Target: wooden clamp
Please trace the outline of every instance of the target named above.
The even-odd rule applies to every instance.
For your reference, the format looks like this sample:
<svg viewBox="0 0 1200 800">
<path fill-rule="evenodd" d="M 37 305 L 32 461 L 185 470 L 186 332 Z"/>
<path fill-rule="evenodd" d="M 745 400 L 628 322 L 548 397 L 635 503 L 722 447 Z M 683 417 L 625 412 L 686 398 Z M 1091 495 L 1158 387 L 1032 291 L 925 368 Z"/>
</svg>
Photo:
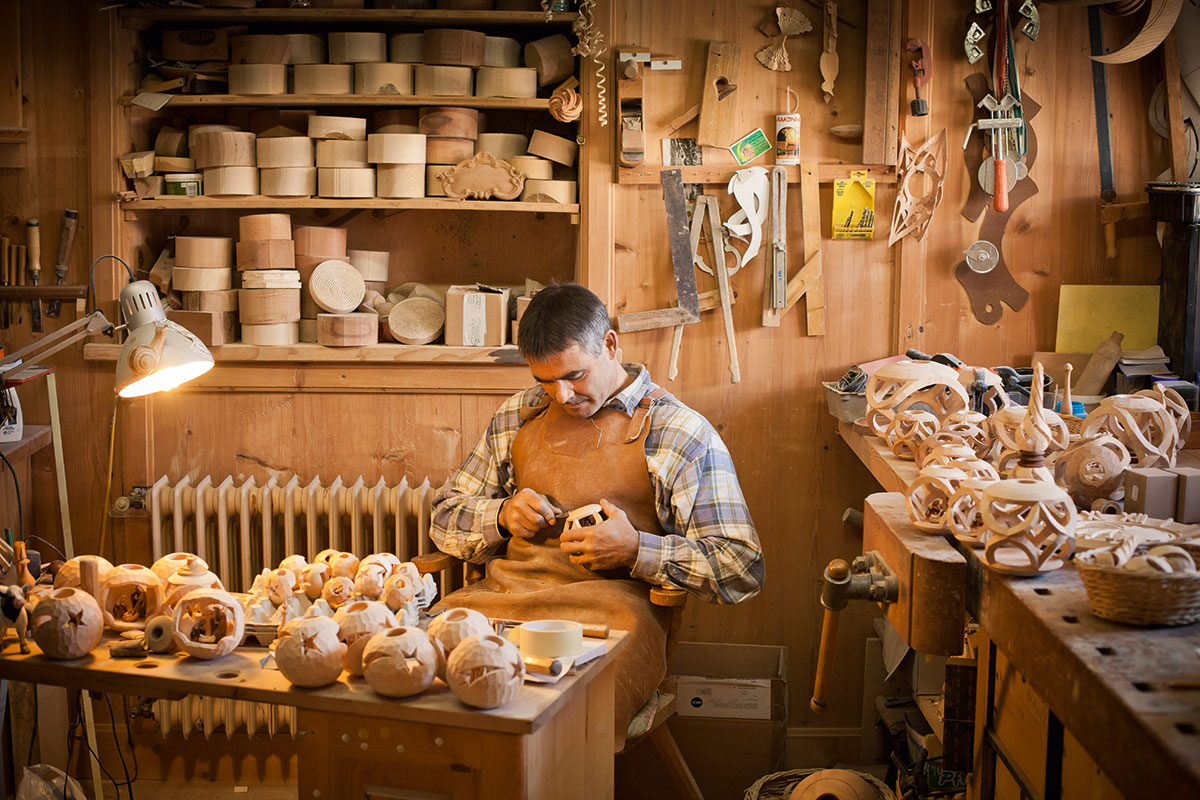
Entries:
<svg viewBox="0 0 1200 800">
<path fill-rule="evenodd" d="M 733 124 L 736 105 L 736 94 L 741 45 L 731 42 L 708 42 L 704 83 L 699 112 L 700 118 L 697 145 L 727 148 L 734 140 Z"/>
<path fill-rule="evenodd" d="M 1116 223 L 1128 220 L 1145 219 L 1148 215 L 1148 201 L 1126 203 L 1105 203 L 1100 205 L 1100 219 L 1104 229 L 1105 251 L 1105 258 L 1109 260 L 1117 259 L 1117 238 Z"/>
<path fill-rule="evenodd" d="M 678 307 L 618 315 L 618 330 L 623 333 L 663 328 L 698 322 L 700 313 L 697 286 L 692 263 L 687 213 L 681 171 L 677 169 L 662 170 L 661 180 L 667 217 L 671 256 Z"/>
</svg>

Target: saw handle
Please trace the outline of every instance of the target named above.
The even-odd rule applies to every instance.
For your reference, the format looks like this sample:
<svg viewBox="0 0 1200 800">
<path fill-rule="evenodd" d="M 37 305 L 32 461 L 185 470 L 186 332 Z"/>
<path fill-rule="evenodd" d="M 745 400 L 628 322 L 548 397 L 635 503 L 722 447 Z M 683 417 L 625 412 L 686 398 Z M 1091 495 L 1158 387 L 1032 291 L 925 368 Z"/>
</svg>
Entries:
<svg viewBox="0 0 1200 800">
<path fill-rule="evenodd" d="M 1008 161 L 996 157 L 994 161 L 994 180 L 993 184 L 994 196 L 994 208 L 999 213 L 1006 213 L 1009 209 L 1008 178 Z"/>
</svg>

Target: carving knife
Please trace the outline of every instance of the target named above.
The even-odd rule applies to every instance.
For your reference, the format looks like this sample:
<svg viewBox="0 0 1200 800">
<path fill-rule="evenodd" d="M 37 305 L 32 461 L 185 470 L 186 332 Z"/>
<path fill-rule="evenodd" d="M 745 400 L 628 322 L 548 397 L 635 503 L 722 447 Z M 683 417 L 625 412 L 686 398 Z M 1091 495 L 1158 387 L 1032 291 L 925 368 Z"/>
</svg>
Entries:
<svg viewBox="0 0 1200 800">
<path fill-rule="evenodd" d="M 27 225 L 28 269 L 31 286 L 37 287 L 39 283 L 41 269 L 40 260 L 40 227 L 37 219 L 29 219 Z M 36 297 L 30 300 L 31 320 L 31 327 L 33 332 L 38 333 L 43 332 L 43 326 L 41 300 Z"/>
<path fill-rule="evenodd" d="M 68 209 L 64 212 L 55 267 L 56 279 L 56 285 L 62 285 L 67 275 L 69 258 L 73 245 L 77 226 L 78 210 Z M 63 301 L 56 299 L 48 302 L 46 312 L 47 317 L 59 318 Z"/>
</svg>

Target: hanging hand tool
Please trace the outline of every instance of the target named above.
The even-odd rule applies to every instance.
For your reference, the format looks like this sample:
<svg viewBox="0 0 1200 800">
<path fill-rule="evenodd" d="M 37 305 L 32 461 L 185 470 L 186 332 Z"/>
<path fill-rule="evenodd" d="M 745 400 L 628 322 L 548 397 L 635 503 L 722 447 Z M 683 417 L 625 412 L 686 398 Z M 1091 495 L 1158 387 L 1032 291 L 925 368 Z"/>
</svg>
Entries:
<svg viewBox="0 0 1200 800">
<path fill-rule="evenodd" d="M 783 309 L 786 304 L 787 277 L 788 273 L 787 262 L 786 202 L 787 190 L 787 173 L 784 167 L 777 166 L 772 171 L 770 177 L 770 218 L 771 224 L 770 235 L 771 241 L 767 259 L 767 283 L 766 306 L 770 309 Z"/>
<path fill-rule="evenodd" d="M 35 287 L 39 284 L 41 268 L 40 261 L 40 227 L 37 219 L 29 219 L 27 223 L 28 270 L 31 285 Z M 33 333 L 39 333 L 43 332 L 41 299 L 35 298 L 30 300 L 31 320 L 31 325 Z"/>
<path fill-rule="evenodd" d="M 5 237 L 0 237 L 0 286 L 8 286 L 10 283 L 10 277 L 9 240 Z M 9 301 L 5 300 L 0 303 L 0 328 L 8 329 L 9 325 Z"/>
<path fill-rule="evenodd" d="M 730 272 L 725 266 L 725 252 L 724 237 L 717 198 L 710 195 L 703 198 L 707 206 L 708 221 L 712 239 L 714 262 L 712 269 L 717 282 L 729 354 L 729 369 L 731 383 L 740 382 L 740 371 L 732 310 L 732 295 L 729 284 Z M 738 267 L 734 267 L 733 272 L 737 271 Z"/>
<path fill-rule="evenodd" d="M 26 245 L 17 245 L 12 248 L 15 255 L 15 264 L 12 268 L 18 278 L 14 281 L 15 285 L 24 286 L 26 279 Z M 23 306 L 18 302 L 16 303 L 17 313 L 17 324 L 23 324 Z"/>
<path fill-rule="evenodd" d="M 1112 145 L 1106 83 L 1106 68 L 1104 64 L 1093 59 L 1092 64 L 1092 75 L 1095 117 L 1097 134 L 1101 196 L 1104 201 L 1111 203 L 1116 197 L 1113 169 Z M 1103 32 L 1099 6 L 1091 5 L 1087 8 L 1090 50 L 1092 57 L 1104 55 Z"/>
<path fill-rule="evenodd" d="M 929 46 L 924 40 L 913 38 L 906 43 L 906 51 L 918 54 L 909 62 L 913 73 L 912 81 L 916 95 L 910 104 L 910 109 L 913 116 L 921 117 L 929 115 L 929 102 L 921 97 L 921 87 L 928 86 L 931 81 L 931 58 L 929 54 Z"/>
<path fill-rule="evenodd" d="M 990 133 L 994 174 L 992 190 L 995 210 L 1001 214 L 1009 209 L 1009 172 L 1006 158 L 1008 146 L 1009 131 L 1014 131 L 1023 127 L 1024 121 L 1012 113 L 1017 101 L 1007 93 L 999 103 L 994 96 L 989 93 L 977 104 L 991 112 L 991 117 L 978 120 L 970 126 L 962 149 L 967 149 L 972 129 Z"/>
<path fill-rule="evenodd" d="M 78 210 L 68 209 L 64 212 L 55 267 L 56 279 L 56 285 L 62 285 L 67 275 L 69 258 L 72 249 L 78 221 Z M 52 318 L 58 318 L 61 313 L 62 300 L 49 300 L 45 314 Z"/>
</svg>

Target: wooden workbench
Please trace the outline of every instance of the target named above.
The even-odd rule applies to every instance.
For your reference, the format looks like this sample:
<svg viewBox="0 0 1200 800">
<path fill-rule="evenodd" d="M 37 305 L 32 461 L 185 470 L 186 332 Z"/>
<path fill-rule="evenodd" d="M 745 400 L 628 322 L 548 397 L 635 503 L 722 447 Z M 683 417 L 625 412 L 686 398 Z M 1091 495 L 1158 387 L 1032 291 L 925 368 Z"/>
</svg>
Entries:
<svg viewBox="0 0 1200 800">
<path fill-rule="evenodd" d="M 974 550 L 956 545 L 947 537 L 947 548 L 953 547 L 966 559 L 965 584 L 966 605 L 979 622 L 987 641 L 1002 654 L 981 657 L 976 711 L 977 753 L 983 738 L 1021 785 L 1035 798 L 1110 796 L 1095 787 L 1108 785 L 1125 797 L 1200 797 L 1200 690 L 1171 688 L 1178 683 L 1200 681 L 1200 626 L 1146 629 L 1106 622 L 1089 614 L 1086 591 L 1072 566 L 1035 578 L 1008 578 L 985 568 Z M 915 464 L 894 457 L 878 437 L 863 436 L 843 423 L 838 431 L 885 489 L 902 492 L 916 474 Z M 901 541 L 920 533 L 903 515 L 903 498 L 891 493 L 867 497 L 866 524 L 888 528 L 865 533 L 865 539 L 878 540 L 887 534 Z M 1104 773 L 1100 780 L 1089 783 L 1079 774 L 1080 755 L 1071 749 L 1083 748 L 1087 760 Z M 1012 710 L 1026 684 L 1035 696 L 1017 714 Z M 995 768 L 977 760 L 977 772 Z M 1005 676 L 1009 666 L 1018 674 Z"/>
<path fill-rule="evenodd" d="M 396 791 L 447 792 L 455 798 L 609 798 L 613 790 L 613 674 L 611 657 L 602 657 L 553 685 L 525 684 L 516 700 L 498 709 L 478 710 L 462 705 L 441 680 L 416 697 L 399 700 L 378 696 L 363 679 L 343 674 L 336 684 L 318 689 L 294 689 L 279 671 L 260 667 L 266 648 L 244 647 L 225 657 L 206 662 L 179 654 L 152 655 L 140 660 L 109 658 L 108 645 L 116 638 L 109 635 L 86 657 L 71 661 L 49 661 L 31 644 L 31 654 L 20 654 L 11 639 L 0 656 L 0 678 L 109 693 L 168 698 L 195 695 L 270 703 L 297 708 L 298 781 L 301 797 L 397 797 Z M 625 632 L 614 631 L 607 640 L 610 654 L 624 645 Z"/>
</svg>

